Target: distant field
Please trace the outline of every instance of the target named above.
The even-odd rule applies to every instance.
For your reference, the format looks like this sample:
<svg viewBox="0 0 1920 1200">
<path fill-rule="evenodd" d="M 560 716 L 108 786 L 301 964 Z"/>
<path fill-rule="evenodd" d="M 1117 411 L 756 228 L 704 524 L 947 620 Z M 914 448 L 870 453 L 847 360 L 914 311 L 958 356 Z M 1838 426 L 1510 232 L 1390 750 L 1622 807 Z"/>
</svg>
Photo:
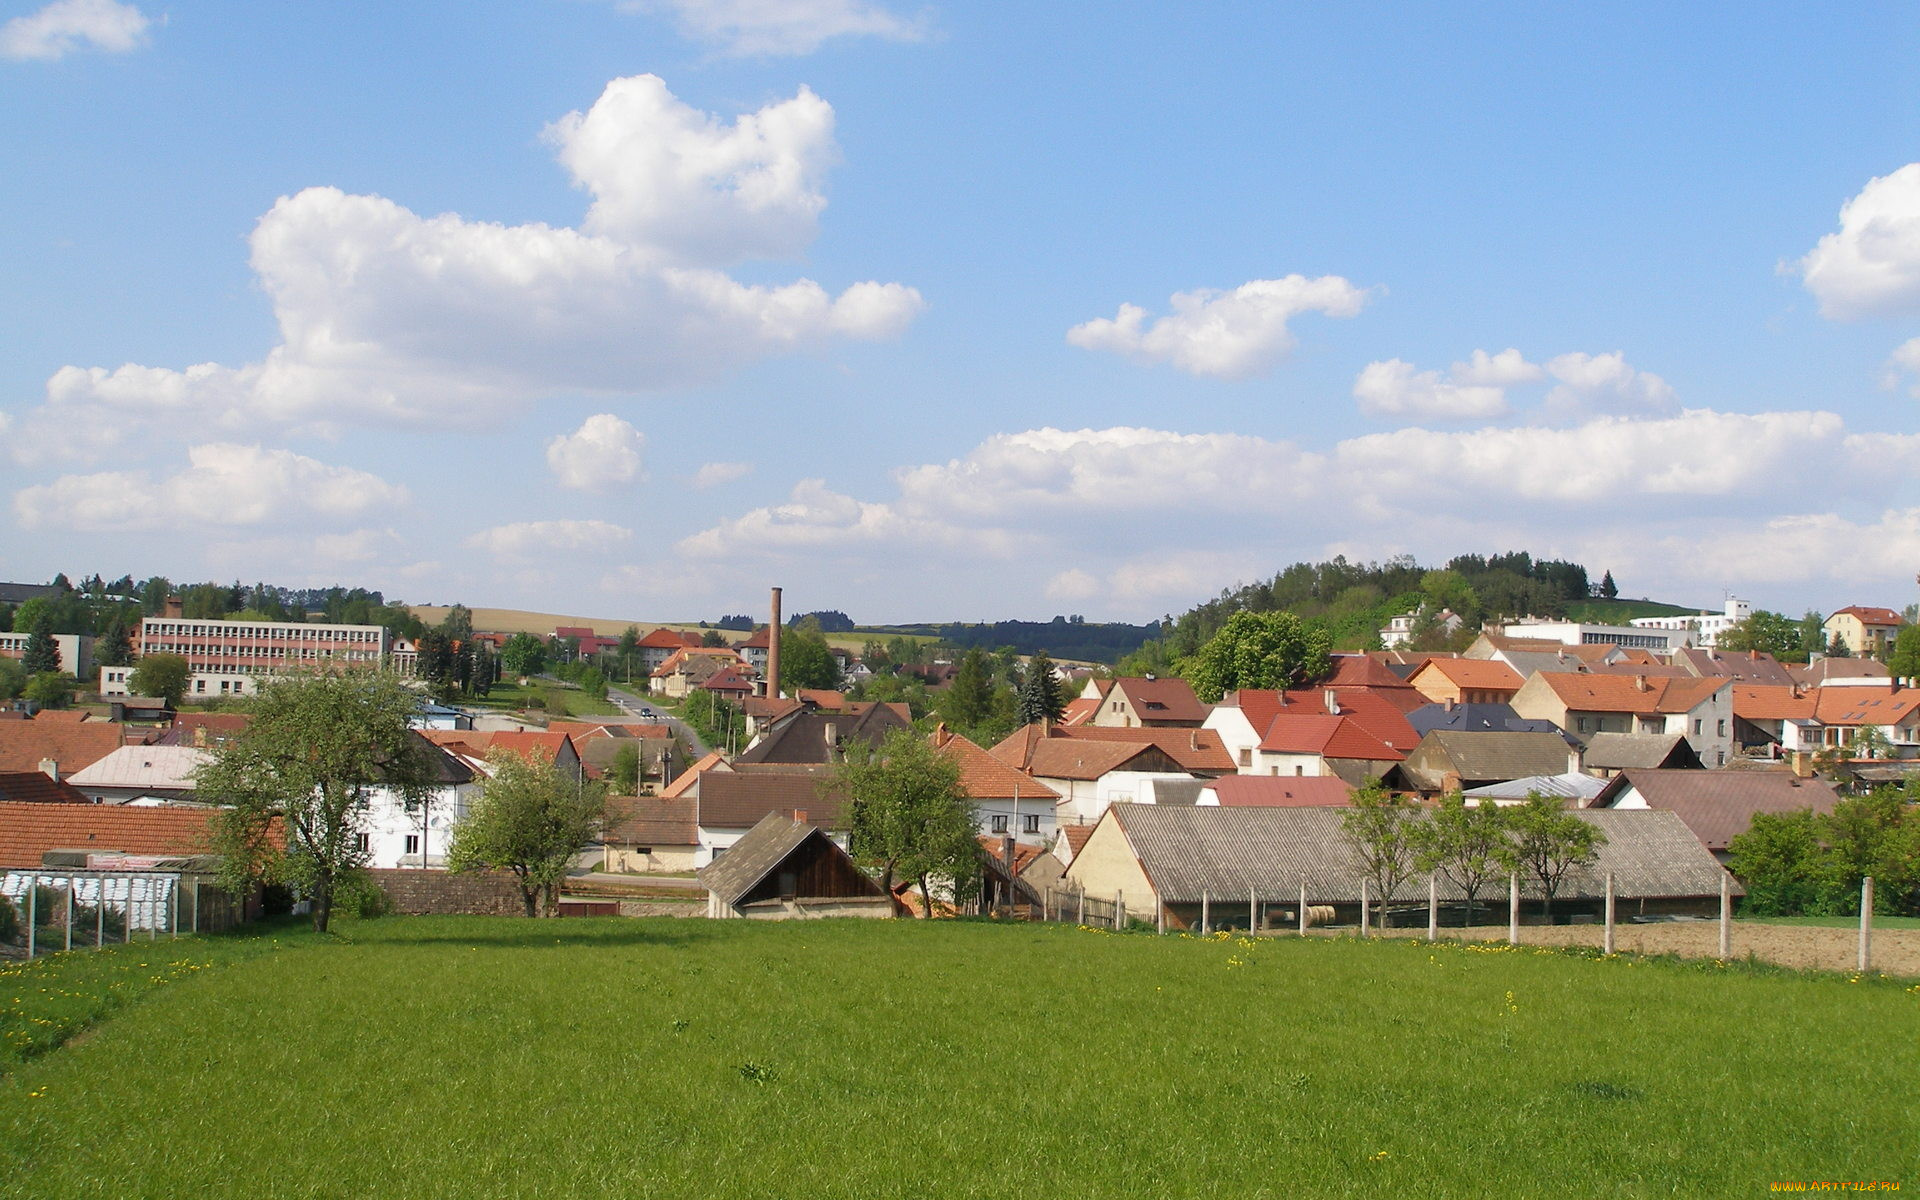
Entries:
<svg viewBox="0 0 1920 1200">
<path fill-rule="evenodd" d="M 119 948 L 87 961 L 182 965 L 73 1043 L 0 1077 L 0 1194 L 63 1197 L 844 1197 L 1671 1196 L 1762 1195 L 1773 1180 L 1920 1179 L 1920 1098 L 1912 1041 L 1920 995 L 1892 982 L 1523 950 L 1348 939 L 1204 940 L 976 923 L 391 918 L 344 924 L 331 940 L 281 927 L 276 939 Z M 0 975 L 0 1013 L 16 1023 L 99 984 L 45 963 Z"/>
<path fill-rule="evenodd" d="M 1584 623 L 1622 625 L 1633 619 L 1643 617 L 1698 615 L 1699 609 L 1641 600 L 1586 600 L 1568 604 L 1568 619 Z"/>
<path fill-rule="evenodd" d="M 558 625 L 586 627 L 603 636 L 618 636 L 630 625 L 637 625 L 643 632 L 656 628 L 698 630 L 698 622 L 666 622 L 625 618 L 596 618 L 518 610 L 487 608 L 471 609 L 473 626 L 477 630 L 493 632 L 528 632 L 548 636 Z M 410 611 L 428 625 L 437 625 L 450 610 L 441 606 L 410 606 Z"/>
</svg>

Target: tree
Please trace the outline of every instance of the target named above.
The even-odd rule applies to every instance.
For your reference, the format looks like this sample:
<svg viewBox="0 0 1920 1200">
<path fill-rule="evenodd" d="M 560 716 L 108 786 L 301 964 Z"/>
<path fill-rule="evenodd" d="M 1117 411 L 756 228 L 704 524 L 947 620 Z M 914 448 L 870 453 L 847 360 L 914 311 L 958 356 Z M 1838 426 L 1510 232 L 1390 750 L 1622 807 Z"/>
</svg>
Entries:
<svg viewBox="0 0 1920 1200">
<path fill-rule="evenodd" d="M 259 881 L 292 885 L 310 901 L 315 931 L 327 931 L 335 894 L 358 875 L 366 858 L 356 839 L 375 792 L 388 789 L 409 809 L 425 803 L 435 788 L 428 744 L 407 724 L 417 711 L 420 697 L 396 676 L 385 672 L 348 671 L 268 678 L 261 684 L 247 729 L 212 750 L 211 757 L 194 775 L 201 798 L 224 806 L 213 820 L 213 844 L 223 860 L 221 875 L 230 892 L 245 895 Z"/>
<path fill-rule="evenodd" d="M 61 655 L 50 629 L 48 620 L 42 615 L 31 625 L 21 661 L 24 669 L 31 675 L 37 676 L 49 672 L 59 672 L 62 666 Z M 26 611 L 27 605 L 22 604 L 22 611 Z"/>
<path fill-rule="evenodd" d="M 834 690 L 840 685 L 840 668 L 816 622 L 804 619 L 799 626 L 789 626 L 772 632 L 778 638 L 780 651 L 780 678 L 776 682 L 779 690 L 794 694 L 801 688 Z"/>
<path fill-rule="evenodd" d="M 638 793 L 641 769 L 639 748 L 630 740 L 616 751 L 607 771 L 607 777 L 613 795 L 632 796 Z"/>
<path fill-rule="evenodd" d="M 834 782 L 845 794 L 850 820 L 850 846 L 855 857 L 879 869 L 889 895 L 897 877 L 918 880 L 931 917 L 930 880 L 939 877 L 950 882 L 956 900 L 970 896 L 978 885 L 980 864 L 971 804 L 961 789 L 959 760 L 936 752 L 926 739 L 910 730 L 895 730 L 877 747 L 854 747 L 835 771 Z"/>
<path fill-rule="evenodd" d="M 1350 808 L 1341 812 L 1342 835 L 1364 875 L 1373 883 L 1383 928 L 1389 906 L 1398 889 L 1414 871 L 1417 848 L 1415 832 L 1418 808 L 1375 781 L 1353 792 Z"/>
<path fill-rule="evenodd" d="M 1044 650 L 1036 653 L 1029 662 L 1024 683 L 1020 689 L 1015 719 L 1021 726 L 1044 721 L 1058 721 L 1064 713 L 1066 702 L 1060 691 L 1059 681 L 1055 678 L 1053 665 Z"/>
<path fill-rule="evenodd" d="M 59 671 L 46 671 L 31 676 L 23 689 L 23 697 L 37 703 L 44 708 L 61 709 L 68 707 L 72 702 L 77 683 L 73 677 Z"/>
<path fill-rule="evenodd" d="M 129 690 L 136 695 L 165 698 L 169 706 L 177 707 L 186 693 L 191 675 L 191 667 L 187 659 L 175 653 L 159 652 L 142 657 L 134 669 L 128 681 Z"/>
<path fill-rule="evenodd" d="M 1889 672 L 1895 680 L 1907 680 L 1920 679 L 1920 625 L 1910 624 L 1901 629 L 1894 642 L 1888 658 Z"/>
<path fill-rule="evenodd" d="M 504 670 L 515 676 L 526 677 L 540 674 L 546 668 L 547 652 L 545 644 L 532 634 L 522 631 L 511 635 L 502 646 L 500 657 Z"/>
<path fill-rule="evenodd" d="M 0 656 L 0 700 L 8 700 L 21 696 L 29 682 L 29 678 L 18 660 Z"/>
<path fill-rule="evenodd" d="M 1324 629 L 1311 627 L 1297 616 L 1283 612 L 1241 612 L 1233 615 L 1213 638 L 1179 666 L 1202 702 L 1217 703 L 1225 692 L 1244 688 L 1279 689 L 1302 684 L 1325 676 L 1331 669 L 1331 640 Z"/>
<path fill-rule="evenodd" d="M 1837 631 L 1826 644 L 1825 653 L 1828 657 L 1837 658 L 1849 658 L 1853 656 L 1853 650 Z"/>
<path fill-rule="evenodd" d="M 1605 571 L 1597 590 L 1599 597 L 1610 601 L 1618 598 L 1618 589 L 1609 569 Z"/>
<path fill-rule="evenodd" d="M 629 625 L 621 633 L 616 650 L 616 659 L 626 682 L 631 683 L 634 665 L 641 657 L 640 636 L 637 626 Z"/>
<path fill-rule="evenodd" d="M 464 642 L 472 636 L 473 631 L 471 610 L 461 604 L 456 603 L 449 608 L 438 627 L 439 631 L 451 640 Z"/>
<path fill-rule="evenodd" d="M 535 760 L 502 750 L 488 754 L 491 772 L 467 817 L 455 827 L 447 865 L 455 873 L 494 868 L 512 873 L 521 892 L 527 916 L 555 915 L 558 890 L 581 847 L 598 835 L 605 818 L 606 796 L 603 784 L 584 782 L 547 759 Z"/>
<path fill-rule="evenodd" d="M 1467 902 L 1466 923 L 1472 925 L 1475 901 L 1481 889 L 1516 869 L 1517 864 L 1503 809 L 1490 803 L 1469 805 L 1458 791 L 1444 795 L 1427 820 L 1412 828 L 1416 870 L 1428 872 L 1437 871 L 1465 893 Z"/>
<path fill-rule="evenodd" d="M 1550 920 L 1552 901 L 1565 877 L 1573 868 L 1591 862 L 1606 838 L 1596 827 L 1565 810 L 1558 798 L 1531 791 L 1522 804 L 1508 809 L 1505 815 L 1513 838 L 1513 852 L 1518 863 L 1539 885 L 1544 899 L 1543 911 Z"/>
<path fill-rule="evenodd" d="M 991 714 L 993 691 L 988 659 L 984 651 L 974 648 L 964 654 L 940 704 L 940 712 L 950 726 L 964 734 L 974 730 L 987 720 Z"/>
<path fill-rule="evenodd" d="M 1736 652 L 1757 651 L 1772 655 L 1778 659 L 1790 659 L 1799 651 L 1801 634 L 1797 623 L 1781 614 L 1765 610 L 1755 610 L 1746 617 L 1734 623 L 1721 633 L 1714 643 L 1717 649 Z"/>
<path fill-rule="evenodd" d="M 105 666 L 126 666 L 133 663 L 135 656 L 132 643 L 131 628 L 125 621 L 116 618 L 110 626 L 107 632 L 95 645 L 94 656 L 96 663 Z"/>
</svg>

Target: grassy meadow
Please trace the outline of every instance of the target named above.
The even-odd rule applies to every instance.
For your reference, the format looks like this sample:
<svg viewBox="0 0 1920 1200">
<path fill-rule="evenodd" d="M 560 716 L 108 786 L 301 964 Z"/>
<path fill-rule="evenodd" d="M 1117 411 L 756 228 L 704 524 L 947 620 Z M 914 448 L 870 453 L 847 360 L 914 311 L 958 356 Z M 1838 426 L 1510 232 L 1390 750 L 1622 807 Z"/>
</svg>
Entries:
<svg viewBox="0 0 1920 1200">
<path fill-rule="evenodd" d="M 973 922 L 748 922 L 391 918 L 345 924 L 325 940 L 289 927 L 64 956 L 0 970 L 0 1002 L 13 1029 L 65 1003 L 64 1034 L 86 1025 L 85 996 L 102 997 L 98 1022 L 58 1050 L 15 1053 L 0 1080 L 0 1196 L 364 1197 L 1389 1196 L 1739 1196 L 1788 1180 L 1920 1180 L 1920 985 L 1900 981 L 1409 941 L 1192 939 Z"/>
</svg>

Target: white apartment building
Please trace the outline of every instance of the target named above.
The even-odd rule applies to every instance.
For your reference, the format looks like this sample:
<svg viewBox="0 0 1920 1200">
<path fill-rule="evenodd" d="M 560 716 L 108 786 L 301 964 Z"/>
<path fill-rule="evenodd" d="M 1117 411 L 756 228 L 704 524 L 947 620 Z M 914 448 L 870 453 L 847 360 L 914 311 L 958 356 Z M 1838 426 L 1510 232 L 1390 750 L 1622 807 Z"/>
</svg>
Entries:
<svg viewBox="0 0 1920 1200">
<path fill-rule="evenodd" d="M 1752 604 L 1729 595 L 1723 613 L 1660 617 L 1634 618 L 1629 623 L 1637 629 L 1679 631 L 1691 632 L 1693 636 L 1692 645 L 1703 648 L 1715 648 L 1720 635 L 1736 623 L 1744 620 L 1752 614 Z"/>
</svg>

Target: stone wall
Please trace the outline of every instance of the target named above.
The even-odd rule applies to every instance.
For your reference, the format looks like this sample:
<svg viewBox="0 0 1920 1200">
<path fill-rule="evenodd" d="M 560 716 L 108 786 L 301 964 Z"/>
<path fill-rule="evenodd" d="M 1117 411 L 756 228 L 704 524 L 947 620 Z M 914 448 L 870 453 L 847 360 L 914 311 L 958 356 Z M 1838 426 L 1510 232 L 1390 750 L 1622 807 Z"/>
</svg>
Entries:
<svg viewBox="0 0 1920 1200">
<path fill-rule="evenodd" d="M 439 870 L 399 869 L 377 869 L 368 871 L 374 882 L 387 896 L 397 912 L 412 914 L 523 915 L 525 910 L 521 895 L 511 876 L 503 873 L 485 872 L 454 874 Z"/>
</svg>

